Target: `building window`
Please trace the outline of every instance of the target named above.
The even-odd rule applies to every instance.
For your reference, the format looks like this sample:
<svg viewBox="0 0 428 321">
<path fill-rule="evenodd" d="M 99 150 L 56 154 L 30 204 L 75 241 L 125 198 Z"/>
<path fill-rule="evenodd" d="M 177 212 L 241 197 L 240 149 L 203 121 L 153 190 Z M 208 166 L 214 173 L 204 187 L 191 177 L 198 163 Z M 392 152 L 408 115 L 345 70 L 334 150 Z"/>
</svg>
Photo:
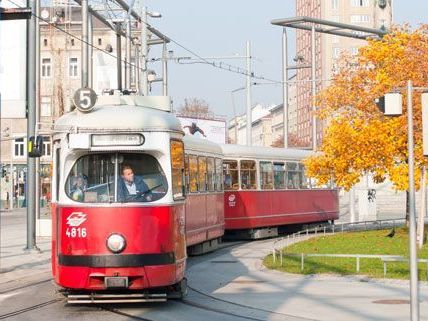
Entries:
<svg viewBox="0 0 428 321">
<path fill-rule="evenodd" d="M 332 8 L 333 10 L 337 10 L 338 8 L 338 0 L 332 0 Z"/>
<path fill-rule="evenodd" d="M 45 47 L 48 45 L 48 40 L 45 38 L 44 37 L 43 43 Z"/>
<path fill-rule="evenodd" d="M 51 76 L 51 72 L 52 66 L 51 59 L 49 58 L 42 58 L 42 65 L 41 69 L 42 71 L 42 75 L 40 75 L 44 78 L 50 78 Z"/>
<path fill-rule="evenodd" d="M 356 47 L 351 47 L 350 50 L 351 55 L 357 55 L 358 53 L 358 49 L 360 48 Z"/>
<path fill-rule="evenodd" d="M 75 44 L 75 39 L 71 39 L 71 46 L 74 46 Z"/>
<path fill-rule="evenodd" d="M 98 38 L 98 45 L 102 45 L 102 38 Z"/>
<path fill-rule="evenodd" d="M 332 51 L 332 57 L 335 59 L 339 58 L 339 57 L 341 53 L 341 49 L 336 47 L 334 47 Z"/>
<path fill-rule="evenodd" d="M 351 0 L 351 6 L 354 7 L 368 7 L 369 5 L 369 0 Z"/>
<path fill-rule="evenodd" d="M 42 96 L 41 99 L 40 103 L 41 105 L 41 116 L 43 116 L 48 117 L 52 115 L 52 110 L 51 97 L 49 96 Z"/>
<path fill-rule="evenodd" d="M 51 138 L 48 136 L 44 136 L 43 139 L 43 155 L 41 156 L 46 156 L 50 157 L 51 155 Z"/>
<path fill-rule="evenodd" d="M 78 59 L 76 58 L 69 58 L 69 77 L 73 77 L 74 78 L 78 76 Z"/>
<path fill-rule="evenodd" d="M 368 23 L 369 21 L 369 15 L 351 15 L 351 23 Z"/>
<path fill-rule="evenodd" d="M 25 143 L 24 138 L 16 138 L 14 141 L 14 156 L 17 157 L 24 157 L 25 155 L 25 151 L 24 146 L 25 148 Z"/>
</svg>

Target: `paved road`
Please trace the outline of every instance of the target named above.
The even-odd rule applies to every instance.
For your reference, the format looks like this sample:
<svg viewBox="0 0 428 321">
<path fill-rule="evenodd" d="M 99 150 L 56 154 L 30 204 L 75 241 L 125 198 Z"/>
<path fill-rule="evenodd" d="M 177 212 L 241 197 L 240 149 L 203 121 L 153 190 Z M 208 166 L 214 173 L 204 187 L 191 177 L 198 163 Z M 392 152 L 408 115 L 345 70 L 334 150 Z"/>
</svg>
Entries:
<svg viewBox="0 0 428 321">
<path fill-rule="evenodd" d="M 25 245 L 25 211 L 1 213 L 1 256 L 0 261 L 2 272 L 0 276 L 0 320 L 150 320 L 170 321 L 177 320 L 195 321 L 206 320 L 274 320 L 306 321 L 311 320 L 394 320 L 398 321 L 409 320 L 408 282 L 388 280 L 373 281 L 363 277 L 303 276 L 282 273 L 267 270 L 262 266 L 261 261 L 271 247 L 272 240 L 268 240 L 248 243 L 226 243 L 222 249 L 208 255 L 190 258 L 188 262 L 187 276 L 189 280 L 189 295 L 184 302 L 174 301 L 158 304 L 151 304 L 96 306 L 67 306 L 50 278 L 49 240 L 43 239 L 38 240 L 42 253 L 24 253 L 22 250 Z M 421 284 L 421 320 L 428 321 L 428 284 Z M 379 304 L 375 301 L 385 300 L 402 304 Z"/>
</svg>

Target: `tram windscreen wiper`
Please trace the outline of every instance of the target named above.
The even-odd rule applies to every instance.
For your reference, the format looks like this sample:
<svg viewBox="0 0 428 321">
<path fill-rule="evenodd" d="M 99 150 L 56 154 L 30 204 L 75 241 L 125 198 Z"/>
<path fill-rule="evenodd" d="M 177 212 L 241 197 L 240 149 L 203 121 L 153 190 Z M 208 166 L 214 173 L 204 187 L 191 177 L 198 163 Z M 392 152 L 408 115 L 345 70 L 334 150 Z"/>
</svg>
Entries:
<svg viewBox="0 0 428 321">
<path fill-rule="evenodd" d="M 152 201 L 152 198 L 147 196 L 148 197 L 143 197 L 147 194 L 151 192 L 157 188 L 163 186 L 163 184 L 159 184 L 143 192 L 137 192 L 137 193 L 132 195 L 128 195 L 125 200 L 122 201 L 125 202 L 142 202 L 140 201 L 147 202 Z"/>
<path fill-rule="evenodd" d="M 137 195 L 142 196 L 146 194 L 151 192 L 157 188 L 163 186 L 163 184 L 158 184 L 160 185 L 157 185 L 143 192 L 138 192 Z"/>
</svg>

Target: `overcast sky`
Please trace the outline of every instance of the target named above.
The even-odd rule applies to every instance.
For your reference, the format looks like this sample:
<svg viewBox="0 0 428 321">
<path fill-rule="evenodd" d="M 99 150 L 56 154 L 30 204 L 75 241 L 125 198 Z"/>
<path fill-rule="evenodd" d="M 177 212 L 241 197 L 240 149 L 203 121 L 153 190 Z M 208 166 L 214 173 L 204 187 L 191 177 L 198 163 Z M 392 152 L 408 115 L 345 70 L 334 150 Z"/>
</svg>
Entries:
<svg viewBox="0 0 428 321">
<path fill-rule="evenodd" d="M 150 19 L 150 23 L 180 44 L 201 56 L 228 56 L 236 54 L 245 55 L 246 40 L 251 42 L 252 54 L 255 58 L 252 62 L 254 74 L 281 81 L 281 28 L 270 24 L 271 19 L 295 16 L 295 0 L 266 0 L 260 1 L 250 0 L 220 0 L 212 1 L 190 0 L 175 1 L 171 0 L 143 0 L 150 11 L 159 11 L 164 16 L 159 19 Z M 185 97 L 196 97 L 206 100 L 214 112 L 220 115 L 232 116 L 231 97 L 230 90 L 245 86 L 245 76 L 215 68 L 206 64 L 185 64 L 169 63 L 169 94 L 174 98 L 174 107 L 179 108 Z M 428 22 L 428 2 L 421 0 L 394 0 L 394 17 L 395 23 L 409 22 L 413 26 Z M 282 102 L 282 94 L 280 85 L 253 86 L 252 103 L 277 104 Z M 246 106 L 244 90 L 234 93 L 238 113 L 244 113 Z M 174 43 L 168 47 L 173 50 L 175 56 L 192 56 Z M 245 69 L 245 61 L 241 59 L 223 61 Z M 291 34 L 289 53 L 290 58 L 295 56 L 295 40 Z M 151 57 L 159 57 L 159 48 L 151 50 Z M 159 93 L 160 84 L 155 84 L 153 94 Z M 160 63 L 150 66 L 160 72 Z"/>
</svg>

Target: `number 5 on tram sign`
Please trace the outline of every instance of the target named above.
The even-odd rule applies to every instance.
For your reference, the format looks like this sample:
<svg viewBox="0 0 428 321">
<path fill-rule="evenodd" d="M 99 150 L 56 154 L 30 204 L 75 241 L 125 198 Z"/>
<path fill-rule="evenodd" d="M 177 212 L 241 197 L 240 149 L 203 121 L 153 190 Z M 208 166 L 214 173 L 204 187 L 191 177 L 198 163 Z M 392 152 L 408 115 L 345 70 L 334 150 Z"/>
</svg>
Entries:
<svg viewBox="0 0 428 321">
<path fill-rule="evenodd" d="M 97 99 L 97 96 L 94 90 L 90 88 L 80 88 L 74 93 L 73 98 L 73 102 L 77 109 L 82 112 L 90 112 L 95 104 Z"/>
</svg>

